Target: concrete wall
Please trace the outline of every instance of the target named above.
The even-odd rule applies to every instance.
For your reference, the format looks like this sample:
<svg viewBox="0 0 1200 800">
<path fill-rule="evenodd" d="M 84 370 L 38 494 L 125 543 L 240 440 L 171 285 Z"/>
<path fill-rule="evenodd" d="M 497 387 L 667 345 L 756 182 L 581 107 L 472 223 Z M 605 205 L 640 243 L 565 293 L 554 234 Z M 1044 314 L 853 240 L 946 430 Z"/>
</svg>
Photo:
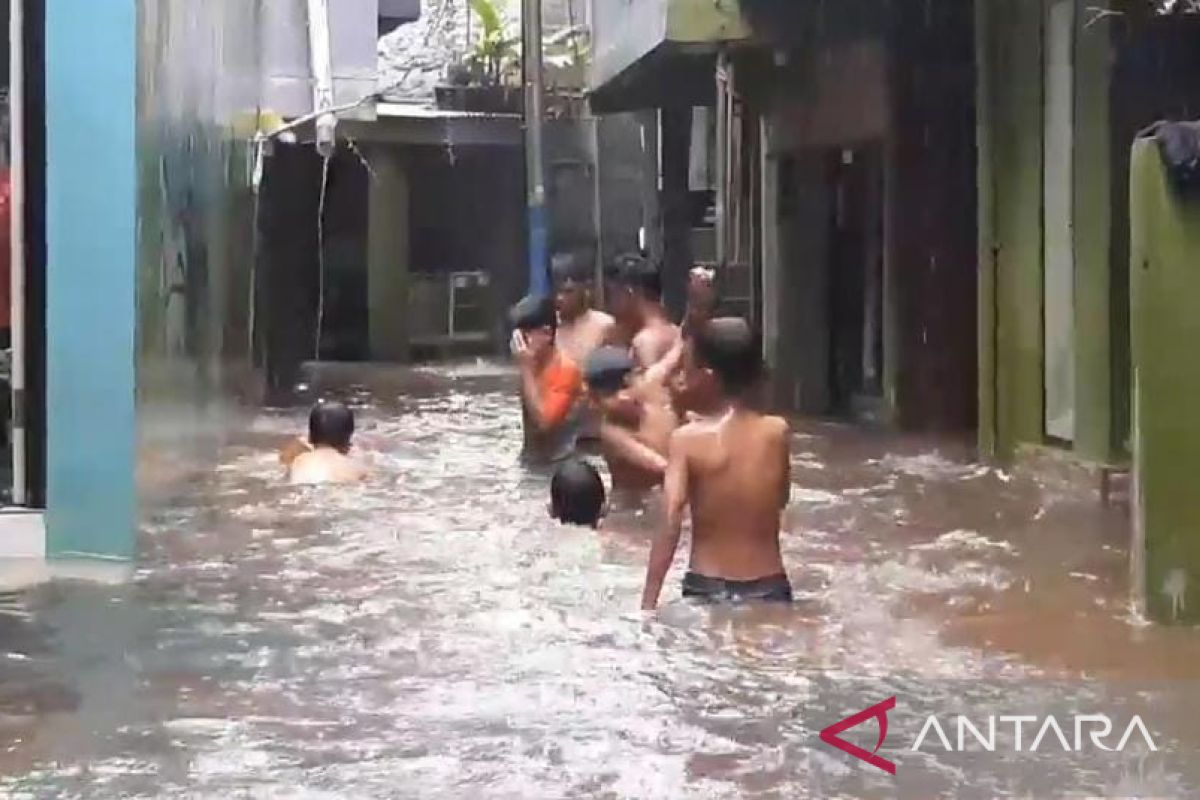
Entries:
<svg viewBox="0 0 1200 800">
<path fill-rule="evenodd" d="M 892 39 L 892 106 L 893 134 L 888 149 L 885 188 L 885 385 L 894 388 L 893 405 L 901 426 L 908 429 L 975 430 L 977 354 L 971 335 L 976 328 L 976 218 L 973 18 L 970 7 L 956 0 L 930 0 L 924 14 L 901 14 Z"/>
<path fill-rule="evenodd" d="M 1042 442 L 1042 248 L 1041 225 L 1042 165 L 1042 0 L 978 0 L 978 61 L 982 88 L 977 104 L 980 139 L 988 144 L 980 150 L 979 184 L 981 281 L 980 286 L 981 318 L 990 323 L 980 330 L 981 395 L 980 444 L 985 453 L 1001 457 L 1011 456 L 1019 442 Z"/>
<path fill-rule="evenodd" d="M 246 25 L 261 32 L 261 41 L 255 47 L 261 47 L 267 78 L 264 94 L 266 107 L 285 117 L 301 116 L 313 110 L 313 96 L 308 35 L 306 0 L 251 0 L 240 5 L 238 13 Z M 381 10 L 379 0 L 335 0 L 329 3 L 331 56 L 333 69 L 335 105 L 350 104 L 375 91 L 378 68 L 378 21 Z M 373 105 L 367 104 L 346 114 L 361 119 L 373 118 Z"/>
<path fill-rule="evenodd" d="M 210 463 L 227 430 L 238 422 L 239 396 L 256 397 L 251 302 L 255 264 L 254 201 L 250 188 L 252 154 L 245 130 L 235 134 L 234 123 L 251 116 L 261 101 L 265 70 L 262 58 L 262 13 L 258 1 L 228 0 L 199 4 L 183 0 L 140 0 L 137 47 L 137 301 L 137 432 L 139 447 L 139 492 L 144 513 L 152 513 L 172 495 L 177 479 Z"/>
<path fill-rule="evenodd" d="M 601 87 L 662 43 L 667 38 L 667 21 L 669 0 L 594 0 L 592 28 L 593 51 L 590 84 L 593 88 Z"/>
<path fill-rule="evenodd" d="M 886 48 L 881 40 L 874 39 L 836 44 L 814 51 L 810 59 L 799 66 L 794 81 L 789 82 L 792 90 L 786 98 L 781 98 L 771 118 L 778 133 L 773 145 L 776 150 L 794 150 L 809 147 L 826 147 L 848 145 L 882 139 L 890 129 L 889 66 Z"/>
<path fill-rule="evenodd" d="M 782 400 L 809 414 L 830 411 L 828 278 L 829 170 L 823 167 L 840 148 L 876 147 L 883 155 L 883 415 L 909 429 L 970 430 L 976 422 L 976 349 L 971 335 L 976 325 L 975 148 L 972 19 L 957 2 L 932 2 L 926 15 L 899 15 L 892 26 L 874 35 L 867 30 L 843 39 L 818 39 L 790 52 L 789 64 L 766 74 L 775 91 L 762 93 L 771 131 L 767 169 L 782 172 L 775 182 L 779 207 L 774 223 L 778 245 L 767 248 L 779 261 L 774 279 L 782 290 L 767 301 L 780 303 L 775 351 Z"/>
<path fill-rule="evenodd" d="M 1200 430 L 1195 417 L 1195 399 L 1200 393 L 1200 360 L 1195 359 L 1194 344 L 1200 337 L 1200 317 L 1195 311 L 1200 295 L 1200 195 L 1182 195 L 1171 185 L 1154 139 L 1142 139 L 1133 147 L 1131 177 L 1131 254 L 1135 467 L 1135 539 L 1133 550 L 1135 580 L 1143 590 L 1148 611 L 1154 618 L 1169 622 L 1194 622 L 1200 618 L 1200 536 L 1200 497 L 1195 490 L 1197 466 L 1200 462 Z"/>
<path fill-rule="evenodd" d="M 1077 13 L 1071 50 L 1074 76 L 1071 106 L 1070 177 L 1071 208 L 1068 231 L 1046 222 L 1043 212 L 1045 98 L 1043 61 L 1045 12 L 1042 0 L 979 1 L 976 5 L 980 70 L 978 74 L 980 315 L 980 450 L 987 455 L 1008 459 L 1021 445 L 1047 442 L 1045 415 L 1044 244 L 1048 233 L 1072 251 L 1071 359 L 1065 368 L 1073 385 L 1075 419 L 1071 452 L 1091 463 L 1120 462 L 1126 455 L 1129 384 L 1128 194 L 1129 190 L 1128 149 L 1136 132 L 1160 118 L 1200 115 L 1200 92 L 1191 78 L 1200 57 L 1194 43 L 1200 24 L 1188 18 L 1128 21 Z"/>
</svg>

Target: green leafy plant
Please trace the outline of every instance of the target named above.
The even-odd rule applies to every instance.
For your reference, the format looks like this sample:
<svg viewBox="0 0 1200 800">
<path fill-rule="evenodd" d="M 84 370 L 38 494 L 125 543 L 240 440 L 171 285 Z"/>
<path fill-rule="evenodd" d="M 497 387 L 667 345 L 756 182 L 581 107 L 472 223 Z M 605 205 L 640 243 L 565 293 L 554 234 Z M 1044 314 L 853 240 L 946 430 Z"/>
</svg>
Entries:
<svg viewBox="0 0 1200 800">
<path fill-rule="evenodd" d="M 474 47 L 468 62 L 477 80 L 484 85 L 500 85 L 505 74 L 519 56 L 519 39 L 508 35 L 499 3 L 495 0 L 471 0 L 470 6 L 482 25 L 482 32 Z"/>
</svg>

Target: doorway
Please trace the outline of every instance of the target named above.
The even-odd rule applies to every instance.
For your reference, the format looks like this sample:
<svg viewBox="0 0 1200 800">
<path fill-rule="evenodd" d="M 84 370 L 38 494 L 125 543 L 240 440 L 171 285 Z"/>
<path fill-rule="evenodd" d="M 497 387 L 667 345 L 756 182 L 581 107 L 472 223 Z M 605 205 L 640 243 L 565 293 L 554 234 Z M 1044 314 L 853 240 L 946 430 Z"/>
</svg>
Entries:
<svg viewBox="0 0 1200 800">
<path fill-rule="evenodd" d="M 828 306 L 830 310 L 829 361 L 830 409 L 837 415 L 869 420 L 881 420 L 884 414 L 883 235 L 883 164 L 878 146 L 838 149 L 829 155 L 828 170 L 830 195 Z"/>
</svg>

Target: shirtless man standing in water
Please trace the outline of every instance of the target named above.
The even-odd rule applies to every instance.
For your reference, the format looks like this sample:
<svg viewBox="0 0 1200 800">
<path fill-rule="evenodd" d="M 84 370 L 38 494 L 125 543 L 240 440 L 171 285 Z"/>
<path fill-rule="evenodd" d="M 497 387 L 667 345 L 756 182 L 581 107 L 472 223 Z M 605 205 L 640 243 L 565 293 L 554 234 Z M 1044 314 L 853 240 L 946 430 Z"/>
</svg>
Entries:
<svg viewBox="0 0 1200 800">
<path fill-rule="evenodd" d="M 683 584 L 683 597 L 714 601 L 792 601 L 792 590 L 783 565 L 779 539 L 782 513 L 790 498 L 789 425 L 783 419 L 758 413 L 744 402 L 763 374 L 758 339 L 743 319 L 719 318 L 704 324 L 685 353 L 680 391 L 687 395 L 686 404 L 697 411 L 697 417 L 671 435 L 665 483 L 667 523 L 651 550 L 642 602 L 643 610 L 654 610 L 678 546 L 685 511 L 690 509 L 692 520 L 691 562 Z"/>
<path fill-rule="evenodd" d="M 636 254 L 620 256 L 609 271 L 608 288 L 609 307 L 614 316 L 623 339 L 629 342 L 631 352 L 639 368 L 644 370 L 649 369 L 669 355 L 680 339 L 679 328 L 671 322 L 662 303 L 662 282 L 659 268 L 653 261 Z"/>
<path fill-rule="evenodd" d="M 558 316 L 557 341 L 558 347 L 576 364 L 582 366 L 593 352 L 604 344 L 610 343 L 615 335 L 615 321 L 612 316 L 591 307 L 592 268 L 583 258 L 573 255 L 556 256 L 551 266 L 555 292 L 555 305 Z"/>
<path fill-rule="evenodd" d="M 551 269 L 555 293 L 555 307 L 558 319 L 556 338 L 557 346 L 576 365 L 583 367 L 597 349 L 617 338 L 615 321 L 611 316 L 591 307 L 592 265 L 576 254 L 565 254 L 554 258 Z M 579 436 L 581 441 L 597 441 L 600 437 L 600 415 L 590 408 L 582 411 Z"/>
</svg>

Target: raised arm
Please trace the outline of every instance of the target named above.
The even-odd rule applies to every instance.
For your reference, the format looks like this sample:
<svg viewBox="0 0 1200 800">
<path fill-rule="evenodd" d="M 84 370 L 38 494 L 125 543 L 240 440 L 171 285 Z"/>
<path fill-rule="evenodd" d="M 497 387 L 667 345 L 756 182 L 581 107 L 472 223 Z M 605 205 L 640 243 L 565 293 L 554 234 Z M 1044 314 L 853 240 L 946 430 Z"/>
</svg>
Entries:
<svg viewBox="0 0 1200 800">
<path fill-rule="evenodd" d="M 642 610 L 654 610 L 657 606 L 664 581 L 673 561 L 679 542 L 688 499 L 688 476 L 686 452 L 686 441 L 680 430 L 671 435 L 665 476 L 664 491 L 667 514 L 666 525 L 654 542 L 651 549 L 642 601 Z"/>
<path fill-rule="evenodd" d="M 683 337 L 679 337 L 669 352 L 659 361 L 646 369 L 643 379 L 648 382 L 655 382 L 665 386 L 673 374 L 680 368 L 683 359 L 685 344 Z"/>
<path fill-rule="evenodd" d="M 600 433 L 601 441 L 619 455 L 620 459 L 645 471 L 663 476 L 667 468 L 668 460 L 659 453 L 639 440 L 630 430 L 605 421 L 601 424 Z"/>
</svg>

